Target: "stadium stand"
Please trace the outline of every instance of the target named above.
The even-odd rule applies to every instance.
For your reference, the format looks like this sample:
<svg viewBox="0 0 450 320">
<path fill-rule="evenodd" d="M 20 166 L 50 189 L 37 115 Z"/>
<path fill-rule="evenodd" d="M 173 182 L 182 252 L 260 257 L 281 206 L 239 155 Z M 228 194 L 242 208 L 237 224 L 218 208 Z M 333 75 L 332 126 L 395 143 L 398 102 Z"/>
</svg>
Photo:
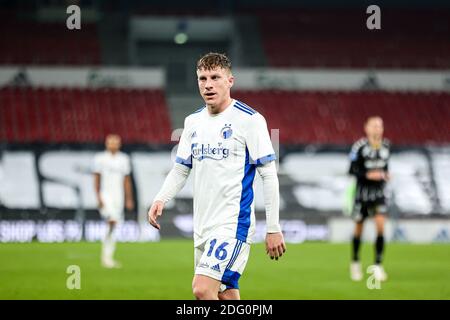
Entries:
<svg viewBox="0 0 450 320">
<path fill-rule="evenodd" d="M 448 143 L 450 139 L 450 94 L 442 92 L 436 93 L 369 91 L 346 92 L 259 90 L 253 91 L 235 91 L 234 96 L 249 104 L 264 115 L 267 119 L 269 128 L 280 128 L 280 142 L 288 144 L 322 143 L 327 144 L 350 144 L 363 134 L 362 125 L 367 117 L 375 113 L 383 117 L 390 138 L 395 144 L 411 145 Z"/>
<path fill-rule="evenodd" d="M 258 14 L 264 47 L 269 65 L 277 67 L 312 67 L 365 68 L 403 68 L 416 69 L 420 68 L 437 69 L 450 67 L 450 44 L 449 40 L 450 24 L 450 14 L 448 10 L 424 12 L 414 11 L 383 10 L 382 29 L 371 33 L 367 33 L 365 19 L 369 16 L 349 10 L 336 11 L 316 10 L 283 10 L 275 11 L 260 10 Z"/>
<path fill-rule="evenodd" d="M 434 93 L 371 91 L 347 92 L 262 90 L 248 91 L 241 90 L 233 93 L 235 97 L 246 102 L 264 115 L 270 128 L 280 128 L 280 143 L 291 144 L 319 143 L 324 144 L 350 144 L 362 134 L 361 123 L 376 110 L 385 120 L 390 139 L 396 144 L 409 145 L 447 143 L 450 138 L 450 94 L 441 92 Z M 100 89 L 38 88 L 3 87 L 0 91 L 0 102 L 3 107 L 0 119 L 0 140 L 12 142 L 100 142 L 108 132 L 118 132 L 127 143 L 168 143 L 171 130 L 169 110 L 162 90 L 104 88 Z"/>
<path fill-rule="evenodd" d="M 22 64 L 47 65 L 96 65 L 100 64 L 101 56 L 100 45 L 98 37 L 97 26 L 94 24 L 83 24 L 82 29 L 75 32 L 68 32 L 64 24 L 48 23 L 38 23 L 30 21 L 8 20 L 2 24 L 2 32 L 0 35 L 0 42 L 2 49 L 0 52 L 0 64 L 9 64 L 13 65 Z"/>
<path fill-rule="evenodd" d="M 114 132 L 122 136 L 124 143 L 166 143 L 170 142 L 171 127 L 169 114 L 163 90 L 137 89 L 111 89 L 36 88 L 3 87 L 0 91 L 0 103 L 2 110 L 0 121 L 0 141 L 17 142 L 102 142 L 106 134 Z"/>
</svg>

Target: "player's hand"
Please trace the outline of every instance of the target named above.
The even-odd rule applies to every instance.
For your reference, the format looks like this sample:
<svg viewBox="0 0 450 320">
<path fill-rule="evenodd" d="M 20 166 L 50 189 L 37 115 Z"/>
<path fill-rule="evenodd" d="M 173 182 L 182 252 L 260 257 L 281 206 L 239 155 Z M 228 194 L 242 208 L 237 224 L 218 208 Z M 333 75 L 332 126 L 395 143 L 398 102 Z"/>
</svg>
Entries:
<svg viewBox="0 0 450 320">
<path fill-rule="evenodd" d="M 128 211 L 132 211 L 134 209 L 135 205 L 133 199 L 127 199 L 125 205 L 125 206 Z"/>
<path fill-rule="evenodd" d="M 270 257 L 272 259 L 278 260 L 286 251 L 286 247 L 283 235 L 281 232 L 277 232 L 279 233 L 267 233 L 266 236 L 266 242 L 265 240 L 266 248 L 266 252 Z"/>
<path fill-rule="evenodd" d="M 148 220 L 151 225 L 157 229 L 160 230 L 160 226 L 157 222 L 157 218 L 158 218 L 162 215 L 162 211 L 164 207 L 164 203 L 161 201 L 155 201 L 152 205 L 148 212 Z"/>
</svg>

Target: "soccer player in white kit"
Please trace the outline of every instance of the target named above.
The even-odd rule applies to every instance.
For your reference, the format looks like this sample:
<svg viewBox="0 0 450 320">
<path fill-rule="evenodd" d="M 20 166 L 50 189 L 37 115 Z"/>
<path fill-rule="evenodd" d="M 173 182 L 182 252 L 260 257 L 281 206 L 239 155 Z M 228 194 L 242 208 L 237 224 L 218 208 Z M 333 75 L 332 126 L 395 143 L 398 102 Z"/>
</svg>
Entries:
<svg viewBox="0 0 450 320">
<path fill-rule="evenodd" d="M 114 258 L 116 244 L 115 231 L 117 223 L 123 221 L 124 215 L 123 211 L 124 207 L 124 199 L 126 210 L 133 210 L 134 205 L 130 173 L 131 172 L 129 156 L 124 153 L 120 152 L 121 143 L 121 139 L 118 135 L 110 134 L 105 139 L 106 150 L 95 155 L 94 164 L 95 189 L 100 213 L 103 218 L 107 221 L 107 231 L 103 240 L 102 247 L 101 261 L 103 266 L 107 268 L 117 268 L 121 266 Z"/>
<path fill-rule="evenodd" d="M 261 175 L 263 182 L 267 227 L 266 244 L 266 251 L 272 259 L 278 259 L 287 250 L 279 223 L 279 187 L 275 161 L 276 157 L 270 139 L 266 122 L 263 116 L 245 104 L 230 97 L 230 90 L 234 82 L 229 59 L 224 54 L 208 53 L 197 62 L 197 71 L 199 91 L 206 104 L 185 119 L 184 128 L 177 151 L 176 163 L 168 175 L 160 191 L 156 196 L 148 214 L 149 221 L 155 228 L 160 229 L 157 219 L 162 213 L 164 206 L 184 185 L 189 174 L 193 174 L 194 192 L 194 247 L 195 273 L 192 285 L 193 293 L 197 299 L 215 300 L 220 299 L 240 299 L 238 281 L 247 263 L 255 226 L 253 182 L 256 171 Z"/>
</svg>

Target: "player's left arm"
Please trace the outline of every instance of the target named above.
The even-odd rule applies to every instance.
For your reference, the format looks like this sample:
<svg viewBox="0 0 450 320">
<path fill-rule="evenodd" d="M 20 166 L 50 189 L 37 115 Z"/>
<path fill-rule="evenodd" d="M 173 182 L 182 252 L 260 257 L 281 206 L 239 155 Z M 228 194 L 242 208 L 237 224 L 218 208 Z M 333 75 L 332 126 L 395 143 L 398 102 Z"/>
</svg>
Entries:
<svg viewBox="0 0 450 320">
<path fill-rule="evenodd" d="M 94 187 L 96 195 L 98 206 L 99 209 L 103 208 L 104 205 L 103 202 L 101 195 L 101 174 L 99 173 L 94 173 Z"/>
<path fill-rule="evenodd" d="M 131 176 L 131 161 L 129 156 L 125 155 L 124 161 L 123 164 L 124 180 L 125 202 L 125 208 L 130 211 L 134 209 L 135 205 L 134 203 L 133 192 Z"/>
<path fill-rule="evenodd" d="M 263 180 L 264 197 L 266 212 L 266 222 L 267 226 L 266 241 L 266 253 L 273 259 L 278 260 L 286 250 L 286 247 L 279 223 L 279 185 L 277 172 L 275 162 L 276 156 L 271 141 L 266 120 L 261 114 L 255 113 L 252 117 L 248 124 L 248 129 L 246 137 L 246 142 L 249 153 L 249 155 Z"/>
<path fill-rule="evenodd" d="M 135 206 L 133 196 L 133 192 L 131 179 L 131 175 L 126 175 L 124 179 L 125 200 L 125 206 L 127 210 L 133 210 Z"/>
<path fill-rule="evenodd" d="M 263 182 L 264 199 L 266 214 L 266 253 L 271 257 L 269 258 L 278 260 L 286 251 L 286 246 L 279 222 L 279 204 L 280 200 L 279 191 L 279 182 L 277 174 L 275 162 L 271 161 L 263 165 L 258 166 L 257 170 L 261 177 Z"/>
<path fill-rule="evenodd" d="M 390 151 L 390 142 L 387 140 L 385 140 L 384 143 L 385 144 L 388 151 L 389 152 L 389 156 L 387 157 L 385 165 L 383 169 L 384 175 L 383 179 L 386 181 L 389 181 L 391 178 L 389 170 L 389 165 Z"/>
<path fill-rule="evenodd" d="M 94 175 L 94 188 L 97 200 L 98 206 L 99 209 L 103 208 L 104 204 L 103 205 L 103 200 L 101 196 L 101 159 L 99 154 L 97 154 L 94 158 L 92 171 Z"/>
</svg>

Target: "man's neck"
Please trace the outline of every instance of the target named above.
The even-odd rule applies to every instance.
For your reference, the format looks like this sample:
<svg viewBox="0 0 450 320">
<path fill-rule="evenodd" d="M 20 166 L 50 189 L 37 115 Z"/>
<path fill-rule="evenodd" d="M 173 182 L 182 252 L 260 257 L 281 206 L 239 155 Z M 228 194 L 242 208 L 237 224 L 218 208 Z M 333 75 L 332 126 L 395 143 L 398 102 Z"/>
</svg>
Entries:
<svg viewBox="0 0 450 320">
<path fill-rule="evenodd" d="M 372 148 L 377 149 L 379 149 L 381 146 L 382 142 L 382 138 L 369 138 L 371 137 L 368 138 L 369 144 L 370 144 Z"/>
<path fill-rule="evenodd" d="M 233 100 L 230 96 L 229 98 L 224 101 L 224 102 L 219 105 L 221 106 L 212 106 L 207 104 L 207 108 L 209 112 L 210 115 L 216 115 L 226 110 L 232 102 Z"/>
</svg>

